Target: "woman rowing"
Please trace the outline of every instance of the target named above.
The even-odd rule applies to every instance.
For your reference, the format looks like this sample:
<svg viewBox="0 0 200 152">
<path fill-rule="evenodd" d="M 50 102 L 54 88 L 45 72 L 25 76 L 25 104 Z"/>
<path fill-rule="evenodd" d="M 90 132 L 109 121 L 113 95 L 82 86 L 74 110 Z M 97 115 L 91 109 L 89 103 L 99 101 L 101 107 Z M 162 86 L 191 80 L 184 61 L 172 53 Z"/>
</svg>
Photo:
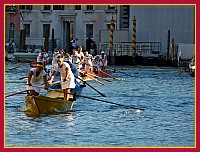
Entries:
<svg viewBox="0 0 200 152">
<path fill-rule="evenodd" d="M 29 73 L 28 75 L 27 86 L 27 90 L 31 90 L 30 91 L 29 95 L 39 95 L 40 90 L 39 86 L 41 86 L 44 82 L 44 87 L 47 91 L 48 88 L 46 76 L 46 72 L 43 69 L 43 63 L 39 62 L 38 62 L 36 66 L 36 68 L 31 68 Z"/>
<path fill-rule="evenodd" d="M 57 58 L 57 64 L 54 66 L 52 74 L 50 78 L 49 84 L 50 83 L 51 84 L 57 71 L 60 72 L 61 78 L 61 86 L 63 90 L 64 94 L 64 100 L 68 100 L 69 98 L 69 94 L 67 93 L 70 93 L 71 89 L 75 88 L 75 83 L 74 76 L 72 72 L 69 64 L 65 62 L 64 61 L 64 56 L 59 55 Z"/>
</svg>

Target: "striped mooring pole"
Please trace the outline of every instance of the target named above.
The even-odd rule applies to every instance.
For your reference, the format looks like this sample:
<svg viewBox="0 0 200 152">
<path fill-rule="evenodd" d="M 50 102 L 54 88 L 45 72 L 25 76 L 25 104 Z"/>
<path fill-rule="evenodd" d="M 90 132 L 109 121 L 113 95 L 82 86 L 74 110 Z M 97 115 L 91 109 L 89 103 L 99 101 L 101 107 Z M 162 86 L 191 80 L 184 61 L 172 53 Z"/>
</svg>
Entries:
<svg viewBox="0 0 200 152">
<path fill-rule="evenodd" d="M 134 15 L 133 22 L 133 26 L 132 39 L 132 46 L 133 52 L 132 56 L 135 57 L 136 53 L 136 20 Z"/>
<path fill-rule="evenodd" d="M 109 55 L 111 56 L 112 55 L 113 45 L 113 39 L 114 25 L 114 19 L 112 15 L 112 17 L 110 27 L 110 51 Z"/>
</svg>

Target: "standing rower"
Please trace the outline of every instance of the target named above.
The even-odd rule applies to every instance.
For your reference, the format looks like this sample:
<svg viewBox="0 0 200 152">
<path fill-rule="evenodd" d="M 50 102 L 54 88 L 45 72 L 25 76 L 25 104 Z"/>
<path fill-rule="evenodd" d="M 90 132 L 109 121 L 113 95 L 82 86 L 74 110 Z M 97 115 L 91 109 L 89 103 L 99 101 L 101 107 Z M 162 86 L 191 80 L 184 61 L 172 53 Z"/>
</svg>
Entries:
<svg viewBox="0 0 200 152">
<path fill-rule="evenodd" d="M 69 94 L 67 93 L 70 93 L 71 89 L 75 88 L 75 83 L 74 76 L 72 72 L 69 64 L 65 62 L 64 61 L 64 57 L 60 55 L 60 56 L 57 57 L 57 64 L 54 66 L 52 74 L 50 78 L 50 79 L 49 83 L 51 84 L 57 71 L 60 72 L 61 78 L 61 86 L 63 90 L 64 94 L 64 100 L 68 100 L 69 98 Z"/>
</svg>

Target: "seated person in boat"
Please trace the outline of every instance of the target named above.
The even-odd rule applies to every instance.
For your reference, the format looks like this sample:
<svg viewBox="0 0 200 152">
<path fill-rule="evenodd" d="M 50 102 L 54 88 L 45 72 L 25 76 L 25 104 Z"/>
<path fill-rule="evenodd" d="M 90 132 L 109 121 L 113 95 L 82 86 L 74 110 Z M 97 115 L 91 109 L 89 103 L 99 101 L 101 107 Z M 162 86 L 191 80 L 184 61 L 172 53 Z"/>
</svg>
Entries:
<svg viewBox="0 0 200 152">
<path fill-rule="evenodd" d="M 84 54 L 84 58 L 85 70 L 93 71 L 93 63 L 92 65 L 93 56 L 92 55 L 87 52 L 89 51 L 85 51 Z"/>
<path fill-rule="evenodd" d="M 92 61 L 93 67 L 93 72 L 96 74 L 98 74 L 98 72 L 100 69 L 99 60 L 99 56 L 97 54 L 97 57 L 96 55 Z"/>
<path fill-rule="evenodd" d="M 74 65 L 70 59 L 70 55 L 69 57 L 65 57 L 64 62 L 68 63 L 70 66 L 71 70 L 75 77 L 78 77 L 78 70 L 75 65 Z M 66 54 L 68 54 L 67 52 Z"/>
<path fill-rule="evenodd" d="M 64 61 L 67 62 L 68 61 L 72 63 L 72 59 L 69 53 L 67 53 L 66 52 Z"/>
<path fill-rule="evenodd" d="M 58 51 L 60 55 L 61 54 L 63 56 L 65 56 L 65 52 L 61 47 Z"/>
<path fill-rule="evenodd" d="M 73 53 L 71 57 L 72 59 L 72 63 L 76 65 L 75 66 L 78 68 L 76 69 L 81 69 L 82 67 L 82 61 L 80 57 L 78 55 L 77 51 L 73 51 Z"/>
<path fill-rule="evenodd" d="M 54 53 L 52 55 L 52 66 L 55 64 L 57 64 L 57 56 L 60 54 L 58 50 L 54 51 Z"/>
<path fill-rule="evenodd" d="M 48 59 L 49 61 L 49 56 L 47 52 L 42 51 L 42 52 L 39 53 L 37 58 L 37 62 L 41 62 L 45 65 L 47 65 Z"/>
<path fill-rule="evenodd" d="M 101 51 L 101 55 L 99 55 L 99 62 L 100 68 L 101 70 L 105 70 L 107 65 L 107 56 L 106 56 L 104 51 Z"/>
<path fill-rule="evenodd" d="M 61 55 L 57 57 L 57 64 L 54 66 L 52 74 L 50 78 L 49 84 L 51 85 L 52 82 L 56 73 L 56 72 L 60 72 L 61 78 L 61 86 L 63 90 L 64 94 L 64 100 L 68 100 L 69 98 L 69 94 L 67 93 L 70 93 L 71 89 L 74 89 L 75 87 L 75 81 L 74 76 L 72 72 L 69 64 L 65 62 L 64 61 L 64 56 L 61 56 Z"/>
<path fill-rule="evenodd" d="M 79 46 L 78 49 L 77 55 L 79 58 L 82 63 L 84 59 L 84 53 L 82 51 L 82 46 Z"/>
<path fill-rule="evenodd" d="M 43 69 L 43 63 L 39 62 L 38 62 L 36 66 L 36 68 L 31 68 L 29 73 L 28 75 L 27 86 L 27 90 L 30 90 L 30 94 L 28 95 L 39 95 L 40 90 L 39 86 L 41 86 L 44 82 L 44 87 L 47 91 L 48 88 L 46 76 L 46 72 Z"/>
</svg>

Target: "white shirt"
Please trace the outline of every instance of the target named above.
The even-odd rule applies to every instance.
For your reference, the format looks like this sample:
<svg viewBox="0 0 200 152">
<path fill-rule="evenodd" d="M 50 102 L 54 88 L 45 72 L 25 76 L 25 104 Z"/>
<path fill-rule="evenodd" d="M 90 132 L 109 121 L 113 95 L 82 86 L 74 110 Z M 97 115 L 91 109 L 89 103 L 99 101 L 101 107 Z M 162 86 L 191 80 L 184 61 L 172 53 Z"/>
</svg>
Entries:
<svg viewBox="0 0 200 152">
<path fill-rule="evenodd" d="M 72 72 L 69 64 L 65 62 L 64 61 L 62 67 L 59 67 L 58 64 L 55 65 L 53 70 L 60 72 L 62 80 L 66 77 L 66 68 L 68 68 L 69 72 L 68 70 L 69 74 L 69 75 L 74 73 L 72 73 Z"/>
<path fill-rule="evenodd" d="M 88 54 L 88 56 L 84 56 L 84 60 L 86 64 L 90 64 L 92 67 L 92 59 L 91 61 L 92 55 Z"/>
<path fill-rule="evenodd" d="M 85 57 L 84 56 L 83 52 L 77 52 L 77 56 L 81 58 L 81 57 Z"/>
<path fill-rule="evenodd" d="M 53 54 L 52 65 L 57 64 L 57 58 L 59 54 L 60 53 L 55 53 Z"/>
<path fill-rule="evenodd" d="M 47 75 L 46 74 L 46 73 L 43 69 L 37 77 L 36 74 L 36 68 L 32 68 L 29 70 L 33 72 L 33 74 L 31 79 L 31 83 L 37 83 L 42 82 L 43 84 L 43 76 Z"/>
</svg>

